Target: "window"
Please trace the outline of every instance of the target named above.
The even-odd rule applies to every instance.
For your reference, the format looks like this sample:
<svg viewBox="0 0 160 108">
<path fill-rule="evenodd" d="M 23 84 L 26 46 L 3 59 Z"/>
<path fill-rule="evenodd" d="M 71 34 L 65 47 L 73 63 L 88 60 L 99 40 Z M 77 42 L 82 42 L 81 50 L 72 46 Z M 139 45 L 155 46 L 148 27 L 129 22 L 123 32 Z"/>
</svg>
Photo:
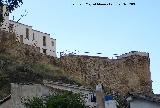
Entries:
<svg viewBox="0 0 160 108">
<path fill-rule="evenodd" d="M 3 8 L 4 7 L 0 6 L 0 14 L 3 14 Z"/>
<path fill-rule="evenodd" d="M 23 35 L 20 35 L 20 42 L 23 43 Z"/>
<path fill-rule="evenodd" d="M 9 32 L 13 32 L 13 28 L 14 24 L 9 24 Z"/>
<path fill-rule="evenodd" d="M 52 46 L 54 46 L 54 41 L 51 41 Z"/>
<path fill-rule="evenodd" d="M 26 28 L 26 37 L 29 41 L 29 30 L 30 29 Z"/>
<path fill-rule="evenodd" d="M 43 46 L 46 46 L 46 38 L 47 37 L 43 36 Z"/>
<path fill-rule="evenodd" d="M 46 50 L 48 49 L 43 49 L 43 53 L 46 54 Z"/>
<path fill-rule="evenodd" d="M 35 40 L 35 34 L 33 32 L 33 40 Z"/>
</svg>

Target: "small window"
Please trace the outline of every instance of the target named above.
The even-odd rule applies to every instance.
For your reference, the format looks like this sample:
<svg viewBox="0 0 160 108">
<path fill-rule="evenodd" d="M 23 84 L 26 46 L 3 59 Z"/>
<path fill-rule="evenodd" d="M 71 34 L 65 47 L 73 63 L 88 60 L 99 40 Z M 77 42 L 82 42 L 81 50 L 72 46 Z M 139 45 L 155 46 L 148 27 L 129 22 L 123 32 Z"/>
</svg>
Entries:
<svg viewBox="0 0 160 108">
<path fill-rule="evenodd" d="M 23 43 L 23 35 L 20 35 L 20 42 Z"/>
<path fill-rule="evenodd" d="M 13 32 L 13 28 L 14 24 L 9 24 L 9 32 Z"/>
<path fill-rule="evenodd" d="M 4 13 L 3 12 L 3 8 L 4 7 L 0 6 L 0 14 Z"/>
<path fill-rule="evenodd" d="M 54 41 L 51 41 L 52 46 L 54 46 Z"/>
<path fill-rule="evenodd" d="M 47 37 L 43 36 L 43 46 L 46 46 L 46 38 Z"/>
<path fill-rule="evenodd" d="M 33 32 L 33 40 L 35 40 L 35 34 Z"/>
<path fill-rule="evenodd" d="M 29 30 L 30 29 L 26 28 L 26 37 L 29 41 Z"/>
<path fill-rule="evenodd" d="M 46 54 L 46 50 L 48 49 L 43 49 L 43 53 Z"/>
</svg>

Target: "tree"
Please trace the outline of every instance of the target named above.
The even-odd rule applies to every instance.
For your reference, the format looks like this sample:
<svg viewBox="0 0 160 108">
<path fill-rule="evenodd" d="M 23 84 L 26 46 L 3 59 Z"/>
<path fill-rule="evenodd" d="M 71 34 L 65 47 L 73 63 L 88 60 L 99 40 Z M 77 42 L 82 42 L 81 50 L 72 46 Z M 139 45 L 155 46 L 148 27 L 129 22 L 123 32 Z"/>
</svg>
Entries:
<svg viewBox="0 0 160 108">
<path fill-rule="evenodd" d="M 46 99 L 35 97 L 31 99 L 26 99 L 28 100 L 24 102 L 24 105 L 28 108 L 85 108 L 84 100 L 82 98 L 80 94 L 75 94 L 71 92 L 65 92 L 61 93 L 49 96 L 50 97 L 46 97 L 48 98 Z"/>
<path fill-rule="evenodd" d="M 7 7 L 7 11 L 10 13 L 16 9 L 16 8 L 21 7 L 19 6 L 23 4 L 22 0 L 0 0 L 0 23 L 4 21 L 3 15 L 2 12 L 2 8 L 6 3 Z M 6 16 L 8 15 L 6 14 L 5 14 Z"/>
</svg>

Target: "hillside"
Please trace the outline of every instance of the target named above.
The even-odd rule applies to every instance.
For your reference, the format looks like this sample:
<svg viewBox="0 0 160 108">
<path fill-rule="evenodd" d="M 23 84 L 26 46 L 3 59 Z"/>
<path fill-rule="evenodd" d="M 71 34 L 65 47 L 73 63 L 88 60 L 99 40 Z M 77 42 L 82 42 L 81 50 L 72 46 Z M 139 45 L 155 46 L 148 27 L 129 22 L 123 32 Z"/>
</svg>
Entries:
<svg viewBox="0 0 160 108">
<path fill-rule="evenodd" d="M 48 56 L 43 55 L 39 53 L 36 47 L 25 45 L 16 41 L 15 34 L 11 34 L 4 32 L 1 31 L 0 34 L 0 99 L 1 99 L 6 96 L 10 93 L 10 83 L 42 83 L 43 80 L 46 79 L 54 81 L 60 81 L 65 83 L 69 83 L 73 84 L 76 83 L 76 82 L 69 78 L 64 72 L 64 70 L 59 67 L 59 59 Z"/>
<path fill-rule="evenodd" d="M 66 77 L 63 70 L 55 66 L 53 66 L 50 64 L 37 64 L 19 63 L 19 62 L 15 60 L 10 58 L 3 55 L 0 55 L 0 98 L 1 98 L 9 94 L 10 90 L 10 83 L 15 83 L 13 82 L 20 83 L 42 83 L 43 79 L 47 79 L 55 81 L 60 81 L 68 83 L 73 83 L 75 82 L 71 80 Z"/>
<path fill-rule="evenodd" d="M 47 79 L 55 81 L 61 81 L 65 83 L 71 83 L 71 84 L 75 83 L 80 85 L 81 84 L 86 87 L 96 88 L 94 87 L 98 82 L 102 82 L 105 90 L 109 92 L 113 91 L 120 94 L 125 95 L 129 92 L 133 92 L 147 94 L 152 94 L 152 85 L 150 69 L 150 61 L 149 54 L 142 52 L 135 52 L 138 54 L 133 54 L 128 56 L 117 59 L 110 59 L 106 57 L 100 57 L 76 55 L 63 56 L 59 58 L 56 58 L 49 56 L 44 55 L 39 53 L 40 48 L 33 46 L 27 45 L 18 42 L 14 34 L 4 32 L 0 32 L 0 68 L 1 94 L 9 93 L 9 83 L 13 82 L 24 83 L 32 82 L 33 83 L 42 83 L 42 79 Z"/>
</svg>

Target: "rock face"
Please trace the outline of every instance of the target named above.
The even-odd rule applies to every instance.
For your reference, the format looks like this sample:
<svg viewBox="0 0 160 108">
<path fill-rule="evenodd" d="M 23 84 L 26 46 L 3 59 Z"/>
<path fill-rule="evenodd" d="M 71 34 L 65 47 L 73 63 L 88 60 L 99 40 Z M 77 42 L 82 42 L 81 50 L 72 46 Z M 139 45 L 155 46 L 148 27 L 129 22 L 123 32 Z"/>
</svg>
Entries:
<svg viewBox="0 0 160 108">
<path fill-rule="evenodd" d="M 115 92 L 117 92 L 121 94 L 125 94 L 129 92 L 148 93 L 152 93 L 152 84 L 150 72 L 150 61 L 149 56 L 133 55 L 132 55 L 118 59 L 110 59 L 106 57 L 83 56 L 81 56 L 75 55 L 72 55 L 68 56 L 64 56 L 60 58 L 61 62 L 61 64 L 64 69 L 68 74 L 70 76 L 82 83 L 84 85 L 88 86 L 95 87 L 96 83 L 101 82 L 103 83 L 105 90 Z"/>
</svg>

